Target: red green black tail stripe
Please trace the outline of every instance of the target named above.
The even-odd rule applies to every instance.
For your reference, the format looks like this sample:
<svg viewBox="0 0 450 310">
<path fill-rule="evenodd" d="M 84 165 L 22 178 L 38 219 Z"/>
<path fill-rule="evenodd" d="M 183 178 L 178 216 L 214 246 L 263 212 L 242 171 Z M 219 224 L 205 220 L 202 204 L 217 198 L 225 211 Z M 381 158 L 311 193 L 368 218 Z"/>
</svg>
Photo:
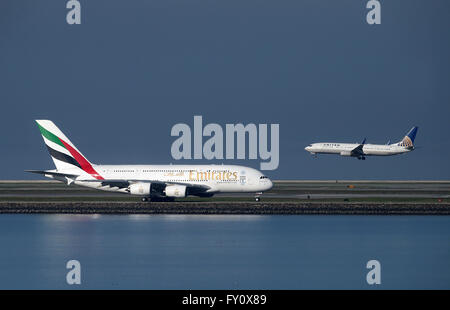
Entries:
<svg viewBox="0 0 450 310">
<path fill-rule="evenodd" d="M 71 164 L 80 168 L 81 169 L 82 169 L 81 165 L 72 157 L 68 155 L 58 151 L 54 149 L 47 145 L 47 148 L 49 152 L 52 157 L 64 162 Z"/>
<path fill-rule="evenodd" d="M 38 124 L 41 134 L 47 139 L 61 146 L 67 150 L 73 157 L 63 153 L 57 151 L 51 148 L 47 145 L 50 155 L 55 158 L 62 161 L 76 166 L 80 168 L 97 179 L 101 180 L 105 179 L 98 174 L 89 162 L 76 150 L 72 146 L 49 131 L 45 129 L 45 128 Z"/>
</svg>

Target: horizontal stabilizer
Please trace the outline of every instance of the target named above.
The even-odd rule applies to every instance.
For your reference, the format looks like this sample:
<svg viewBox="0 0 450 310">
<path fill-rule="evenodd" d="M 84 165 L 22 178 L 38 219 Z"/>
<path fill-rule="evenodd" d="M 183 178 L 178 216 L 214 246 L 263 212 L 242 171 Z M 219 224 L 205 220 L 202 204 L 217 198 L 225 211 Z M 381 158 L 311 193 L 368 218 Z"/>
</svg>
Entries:
<svg viewBox="0 0 450 310">
<path fill-rule="evenodd" d="M 78 175 L 63 173 L 61 173 L 53 171 L 33 170 L 25 170 L 25 172 L 36 173 L 36 174 L 49 175 L 63 177 L 74 178 L 78 177 Z"/>
</svg>

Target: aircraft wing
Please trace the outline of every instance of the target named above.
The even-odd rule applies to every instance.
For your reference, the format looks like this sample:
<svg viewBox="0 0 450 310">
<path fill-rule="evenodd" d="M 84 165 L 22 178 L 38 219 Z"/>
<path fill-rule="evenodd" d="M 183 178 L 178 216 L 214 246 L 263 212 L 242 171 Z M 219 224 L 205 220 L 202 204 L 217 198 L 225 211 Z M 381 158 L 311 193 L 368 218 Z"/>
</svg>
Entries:
<svg viewBox="0 0 450 310">
<path fill-rule="evenodd" d="M 356 147 L 351 151 L 351 155 L 354 156 L 362 156 L 364 155 L 363 148 L 364 145 L 366 141 L 365 137 L 364 140 Z"/>
<path fill-rule="evenodd" d="M 79 176 L 77 175 L 64 173 L 60 173 L 55 171 L 35 170 L 25 170 L 25 172 L 35 173 L 38 174 L 56 176 L 60 177 L 75 178 Z"/>
<path fill-rule="evenodd" d="M 152 183 L 156 192 L 162 194 L 166 186 L 171 185 L 181 185 L 186 186 L 191 194 L 199 194 L 206 193 L 210 188 L 209 186 L 200 184 L 192 184 L 180 182 L 164 182 L 157 180 L 139 180 L 109 179 L 105 179 L 101 180 L 93 179 L 86 180 L 78 179 L 79 175 L 63 173 L 58 172 L 49 170 L 50 171 L 40 170 L 25 170 L 25 172 L 35 173 L 45 175 L 50 175 L 56 177 L 66 178 L 69 185 L 74 181 L 91 182 L 101 183 L 102 186 L 106 186 L 122 188 L 127 188 L 131 184 L 135 183 L 144 182 Z"/>
<path fill-rule="evenodd" d="M 107 186 L 123 188 L 127 188 L 130 184 L 143 182 L 155 184 L 155 190 L 161 193 L 167 185 L 181 185 L 185 186 L 189 188 L 190 192 L 201 193 L 207 192 L 211 187 L 205 185 L 199 184 L 192 184 L 180 182 L 165 182 L 158 180 L 132 180 L 114 179 L 96 180 L 91 179 L 87 180 L 76 180 L 83 182 L 93 182 L 100 183 L 104 186 Z"/>
</svg>

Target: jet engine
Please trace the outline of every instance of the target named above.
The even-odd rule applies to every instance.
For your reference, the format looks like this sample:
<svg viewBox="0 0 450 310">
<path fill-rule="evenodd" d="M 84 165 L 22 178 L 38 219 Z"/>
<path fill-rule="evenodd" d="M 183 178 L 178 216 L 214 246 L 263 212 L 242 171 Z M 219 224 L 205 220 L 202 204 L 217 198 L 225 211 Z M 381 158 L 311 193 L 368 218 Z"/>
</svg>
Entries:
<svg viewBox="0 0 450 310">
<path fill-rule="evenodd" d="M 171 197 L 182 198 L 186 197 L 186 186 L 182 185 L 167 185 L 165 189 L 165 194 L 167 197 Z"/>
<path fill-rule="evenodd" d="M 341 151 L 340 154 L 342 156 L 352 156 L 351 151 Z"/>
<path fill-rule="evenodd" d="M 149 196 L 151 191 L 151 183 L 135 183 L 130 185 L 129 184 L 128 190 L 131 195 L 138 195 L 145 196 Z"/>
</svg>

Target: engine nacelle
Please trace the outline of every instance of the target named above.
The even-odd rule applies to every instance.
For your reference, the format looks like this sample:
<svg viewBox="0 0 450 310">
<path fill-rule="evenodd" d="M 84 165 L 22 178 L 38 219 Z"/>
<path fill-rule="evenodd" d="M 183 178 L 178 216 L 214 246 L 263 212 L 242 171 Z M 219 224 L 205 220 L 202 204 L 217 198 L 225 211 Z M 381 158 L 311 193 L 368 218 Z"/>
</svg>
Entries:
<svg viewBox="0 0 450 310">
<path fill-rule="evenodd" d="M 340 154 L 342 156 L 352 156 L 351 151 L 341 151 Z"/>
<path fill-rule="evenodd" d="M 165 187 L 165 194 L 167 197 L 171 197 L 182 198 L 186 197 L 186 186 L 182 185 L 170 185 Z"/>
<path fill-rule="evenodd" d="M 151 183 L 135 183 L 130 185 L 129 185 L 128 189 L 130 194 L 132 195 L 149 196 L 150 196 L 151 190 Z"/>
</svg>

